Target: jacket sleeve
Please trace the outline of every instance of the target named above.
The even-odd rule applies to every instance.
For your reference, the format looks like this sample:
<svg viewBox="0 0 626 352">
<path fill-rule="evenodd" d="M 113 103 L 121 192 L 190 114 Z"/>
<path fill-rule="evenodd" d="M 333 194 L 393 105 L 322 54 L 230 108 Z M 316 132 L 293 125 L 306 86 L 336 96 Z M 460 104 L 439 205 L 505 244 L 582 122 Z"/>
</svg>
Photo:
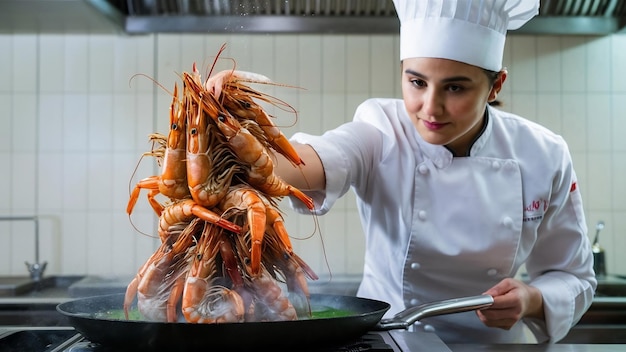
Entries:
<svg viewBox="0 0 626 352">
<path fill-rule="evenodd" d="M 314 200 L 315 208 L 314 213 L 319 216 L 328 212 L 337 200 L 348 192 L 354 183 L 363 183 L 359 178 L 367 177 L 365 170 L 380 144 L 374 141 L 381 138 L 380 132 L 373 126 L 366 123 L 353 121 L 344 124 L 319 136 L 302 133 L 296 133 L 291 139 L 299 143 L 311 145 L 321 159 L 325 171 L 326 183 L 326 190 L 304 192 Z M 300 202 L 289 197 L 291 207 L 299 213 L 310 214 L 309 210 Z M 372 143 L 362 143 L 368 140 Z"/>
<path fill-rule="evenodd" d="M 591 305 L 597 284 L 593 267 L 593 256 L 589 239 L 587 235 L 587 226 L 585 221 L 580 191 L 567 147 L 565 147 L 559 170 L 554 178 L 550 204 L 543 221 L 538 230 L 537 241 L 526 263 L 526 268 L 531 279 L 530 284 L 542 292 L 545 320 L 525 319 L 526 323 L 536 336 L 538 341 L 554 343 L 564 338 L 572 327 L 576 324 Z"/>
</svg>

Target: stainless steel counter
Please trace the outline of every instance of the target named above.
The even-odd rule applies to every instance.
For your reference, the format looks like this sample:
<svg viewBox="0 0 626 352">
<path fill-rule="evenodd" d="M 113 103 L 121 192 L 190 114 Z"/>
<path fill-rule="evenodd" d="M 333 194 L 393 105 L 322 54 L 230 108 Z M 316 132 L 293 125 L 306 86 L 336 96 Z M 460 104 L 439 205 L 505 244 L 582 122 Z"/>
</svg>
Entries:
<svg viewBox="0 0 626 352">
<path fill-rule="evenodd" d="M 529 352 L 621 352 L 626 351 L 626 345 L 616 344 L 548 344 L 537 345 L 515 344 L 493 344 L 489 345 L 475 344 L 451 344 L 447 347 L 453 352 L 516 352 L 520 351 Z"/>
</svg>

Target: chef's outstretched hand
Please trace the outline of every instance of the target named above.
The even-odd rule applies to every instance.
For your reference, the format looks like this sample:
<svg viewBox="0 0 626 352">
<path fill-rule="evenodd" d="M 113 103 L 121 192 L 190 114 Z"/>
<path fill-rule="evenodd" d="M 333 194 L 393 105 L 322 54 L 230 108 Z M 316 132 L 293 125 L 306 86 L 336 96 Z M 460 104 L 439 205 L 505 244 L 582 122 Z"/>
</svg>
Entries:
<svg viewBox="0 0 626 352">
<path fill-rule="evenodd" d="M 541 293 L 538 289 L 515 279 L 508 278 L 503 280 L 485 292 L 483 293 L 493 296 L 494 300 L 493 305 L 488 308 L 477 311 L 478 318 L 487 326 L 508 330 L 521 319 L 525 317 L 544 319 L 543 306 L 543 301 Z"/>
<path fill-rule="evenodd" d="M 236 71 L 230 70 L 224 70 L 210 76 L 205 83 L 204 88 L 215 96 L 215 98 L 219 98 L 221 94 L 224 82 L 228 80 L 231 76 L 236 75 Z"/>
</svg>

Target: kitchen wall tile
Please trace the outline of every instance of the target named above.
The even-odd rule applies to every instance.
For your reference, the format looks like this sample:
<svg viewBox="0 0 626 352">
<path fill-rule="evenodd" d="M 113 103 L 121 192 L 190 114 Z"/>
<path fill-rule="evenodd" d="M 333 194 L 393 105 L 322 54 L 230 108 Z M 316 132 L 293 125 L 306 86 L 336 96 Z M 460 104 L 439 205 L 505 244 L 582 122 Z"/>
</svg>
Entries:
<svg viewBox="0 0 626 352">
<path fill-rule="evenodd" d="M 87 207 L 96 211 L 110 210 L 113 205 L 113 195 L 111 191 L 113 182 L 113 156 L 108 153 L 90 153 L 87 162 Z"/>
<path fill-rule="evenodd" d="M 572 93 L 574 94 L 564 93 L 562 96 L 562 106 L 561 133 L 566 141 L 567 141 L 571 150 L 578 151 L 587 150 L 588 146 L 587 140 L 588 136 L 588 124 L 585 113 L 587 110 L 587 100 L 583 94 Z"/>
<path fill-rule="evenodd" d="M 269 36 L 256 36 L 249 42 L 250 52 L 250 59 L 247 65 L 243 65 L 237 64 L 236 68 L 246 71 L 257 73 L 265 76 L 278 83 L 293 84 L 293 81 L 285 82 L 280 82 L 276 81 L 275 72 L 274 59 L 276 54 L 275 47 L 276 43 L 273 37 L 268 35 Z M 261 86 L 258 89 L 268 90 L 272 87 L 265 87 Z M 232 67 L 232 63 L 223 67 L 225 69 Z M 226 63 L 227 60 L 222 60 Z M 237 45 L 236 43 L 232 45 Z"/>
<path fill-rule="evenodd" d="M 62 136 L 64 144 L 63 145 L 64 150 L 68 152 L 80 152 L 88 149 L 88 118 L 87 118 L 89 111 L 88 104 L 89 96 L 86 94 L 68 94 L 64 96 L 63 125 L 63 129 Z"/>
<path fill-rule="evenodd" d="M 545 95 L 541 95 L 521 93 L 514 91 L 510 102 L 507 103 L 507 108 L 506 110 L 523 117 L 529 120 L 538 122 L 544 124 L 549 121 L 552 121 L 556 118 L 550 114 L 541 114 L 538 117 L 538 104 Z M 560 115 L 558 119 L 560 126 Z M 544 106 L 549 105 L 544 103 Z"/>
<path fill-rule="evenodd" d="M 137 235 L 130 226 L 128 216 L 124 213 L 115 211 L 111 215 L 111 233 L 106 235 L 111 237 L 111 249 L 110 254 L 112 257 L 112 266 L 109 272 L 113 275 L 127 276 L 137 272 L 138 268 L 135 264 L 134 256 L 135 252 L 135 237 Z M 145 261 L 146 258 L 140 258 Z"/>
<path fill-rule="evenodd" d="M 537 90 L 537 58 L 536 41 L 534 37 L 530 36 L 512 36 L 507 39 L 507 44 L 511 49 L 511 67 L 508 67 L 510 76 L 510 83 L 514 91 L 522 93 L 533 92 Z"/>
<path fill-rule="evenodd" d="M 363 229 L 358 212 L 353 209 L 346 211 L 346 233 L 343 235 L 346 242 L 344 255 L 346 262 L 346 268 L 345 273 L 350 274 L 361 274 L 363 270 L 365 247 L 365 239 L 363 233 Z M 351 191 L 350 194 L 354 194 Z"/>
<path fill-rule="evenodd" d="M 90 36 L 86 35 L 67 35 L 65 38 L 65 55 L 64 70 L 65 76 L 62 84 L 59 84 L 59 91 L 70 93 L 87 93 L 89 86 L 90 74 L 95 71 L 101 69 L 98 67 L 90 67 L 89 64 L 90 51 L 89 46 L 90 40 Z"/>
<path fill-rule="evenodd" d="M 615 151 L 619 151 L 621 152 L 626 151 L 626 139 L 624 137 L 626 130 L 626 90 L 625 92 L 619 93 L 611 94 L 610 98 L 611 104 L 611 111 L 612 145 L 611 149 Z"/>
<path fill-rule="evenodd" d="M 589 208 L 587 203 L 588 201 L 588 189 L 587 185 L 590 183 L 589 178 L 587 175 L 588 173 L 588 152 L 575 152 L 571 152 L 573 165 L 577 178 L 578 187 L 580 191 L 582 196 L 584 209 L 587 211 Z"/>
<path fill-rule="evenodd" d="M 590 152 L 600 151 L 610 152 L 612 143 L 612 137 L 611 133 L 612 129 L 611 108 L 611 96 L 605 93 L 590 93 L 586 95 L 586 110 L 584 114 L 580 112 L 579 120 L 585 120 L 584 116 L 586 116 L 586 120 L 585 132 L 587 136 L 587 147 Z"/>
<path fill-rule="evenodd" d="M 370 37 L 370 52 L 368 56 L 370 57 L 370 66 L 366 73 L 360 73 L 370 76 L 370 86 L 369 91 L 372 96 L 390 97 L 394 96 L 395 89 L 399 82 L 396 78 L 400 76 L 400 71 L 395 69 L 398 67 L 392 63 L 399 61 L 399 51 L 394 40 L 395 36 L 387 35 L 375 35 Z"/>
<path fill-rule="evenodd" d="M 86 215 L 87 223 L 91 230 L 85 233 L 86 241 L 86 245 L 87 265 L 86 271 L 91 272 L 98 272 L 107 273 L 112 272 L 113 262 L 113 257 L 112 253 L 115 249 L 112 245 L 112 215 L 108 212 L 102 212 L 95 210 Z M 110 248 L 112 251 L 104 251 L 103 248 Z"/>
<path fill-rule="evenodd" d="M 323 250 L 321 254 L 321 263 L 328 263 L 328 268 L 322 267 L 322 271 L 317 275 L 343 273 L 347 273 L 346 258 L 349 254 L 349 250 L 346 246 L 347 234 L 347 220 L 343 212 L 330 212 L 324 216 L 325 226 L 321 230 L 320 238 L 323 238 Z"/>
<path fill-rule="evenodd" d="M 34 187 L 37 173 L 37 156 L 35 152 L 20 152 L 18 151 L 13 153 L 11 163 L 7 164 L 12 175 L 12 183 L 13 190 L 11 200 L 11 209 L 20 213 L 28 215 L 33 214 L 36 203 L 36 188 Z"/>
<path fill-rule="evenodd" d="M 0 51 L 0 82 L 6 82 L 0 86 L 0 97 L 4 93 L 8 93 L 12 92 L 13 70 L 14 49 L 13 47 L 14 37 L 10 35 L 4 34 L 0 34 L 0 47 L 7 49 Z"/>
<path fill-rule="evenodd" d="M 626 36 L 622 35 L 614 35 L 610 37 L 611 43 L 611 75 L 612 77 L 610 89 L 612 93 L 626 93 L 626 80 L 622 78 L 626 76 L 626 49 Z"/>
<path fill-rule="evenodd" d="M 12 223 L 8 221 L 0 221 L 0 233 L 5 244 L 5 245 L 0 247 L 0 275 L 4 276 L 11 275 L 16 275 L 16 271 L 13 270 L 12 266 L 12 262 L 14 259 L 14 253 L 12 247 L 12 243 L 16 237 L 11 235 L 10 228 L 11 230 Z M 9 214 L 3 210 L 5 209 L 0 208 L 3 214 Z"/>
<path fill-rule="evenodd" d="M 90 238 L 90 234 L 94 233 L 95 229 L 90 226 L 88 220 L 89 211 L 64 211 L 60 216 L 60 220 L 62 225 L 60 230 L 62 235 L 62 239 L 61 256 L 55 259 L 61 263 L 61 269 L 63 273 L 70 275 L 76 275 L 85 274 L 88 267 L 95 265 L 89 262 L 88 242 Z"/>
<path fill-rule="evenodd" d="M 178 77 L 183 72 L 192 72 L 192 66 L 195 62 L 199 71 L 205 79 L 205 73 L 207 69 L 211 64 L 213 60 L 205 56 L 205 48 L 204 35 L 196 34 L 187 34 L 180 37 L 180 60 L 179 65 L 174 72 Z M 216 52 L 213 56 L 218 54 Z"/>
<path fill-rule="evenodd" d="M 60 151 L 56 152 L 44 152 L 40 153 L 38 159 L 37 182 L 35 185 L 36 194 L 38 202 L 37 207 L 39 213 L 44 213 L 57 212 L 62 205 L 63 199 L 65 194 L 62 186 L 64 182 L 63 164 L 64 160 L 64 153 Z"/>
<path fill-rule="evenodd" d="M 25 262 L 34 263 L 35 259 L 35 227 L 33 221 L 13 221 L 9 228 L 11 239 L 9 243 L 12 253 L 18 254 L 11 257 L 11 261 L 9 264 L 12 272 L 17 272 L 24 276 L 28 276 L 29 274 Z M 25 214 L 27 217 L 33 214 Z"/>
<path fill-rule="evenodd" d="M 558 93 L 562 90 L 561 64 L 560 37 L 556 36 L 542 36 L 536 38 L 536 42 L 537 52 L 536 51 L 537 69 L 536 73 L 537 79 L 537 92 L 542 93 Z"/>
<path fill-rule="evenodd" d="M 322 36 L 322 49 L 321 53 L 322 57 L 322 65 L 323 69 L 320 73 L 322 80 L 322 90 L 323 94 L 345 94 L 347 83 L 346 79 L 347 73 L 347 65 L 352 64 L 347 61 L 347 44 L 348 40 L 346 36 L 340 35 L 335 36 Z"/>
<path fill-rule="evenodd" d="M 322 71 L 322 56 L 320 55 L 322 48 L 322 41 L 320 36 L 304 35 L 299 36 L 297 51 L 298 63 L 299 66 L 297 79 L 297 86 L 306 90 L 302 92 L 302 95 L 318 95 L 322 88 L 322 76 L 318 73 Z"/>
<path fill-rule="evenodd" d="M 61 186 L 63 190 L 62 202 L 60 205 L 64 211 L 76 211 L 88 209 L 87 195 L 88 185 L 87 187 L 88 180 L 87 176 L 89 175 L 87 171 L 88 165 L 88 154 L 83 152 L 66 152 L 63 156 L 63 161 L 62 165 L 63 173 L 63 182 Z"/>
<path fill-rule="evenodd" d="M 346 103 L 346 97 L 344 94 L 324 93 L 322 95 L 322 105 L 319 110 L 311 112 L 311 116 L 308 118 L 317 119 L 322 122 L 318 129 L 314 129 L 306 132 L 317 134 L 323 134 L 323 132 L 338 126 L 345 121 L 352 121 L 353 110 L 348 110 Z"/>
<path fill-rule="evenodd" d="M 297 119 L 297 131 L 312 131 L 314 134 L 321 130 L 323 121 L 327 117 L 319 118 L 320 112 L 320 106 L 322 106 L 322 98 L 318 95 L 311 95 L 303 94 L 298 97 L 297 104 L 299 112 Z"/>
<path fill-rule="evenodd" d="M 12 57 L 11 59 L 13 72 L 12 79 L 10 86 L 13 93 L 24 93 L 35 92 L 38 87 L 38 68 L 37 61 L 41 59 L 38 55 L 39 45 L 39 36 L 35 35 L 20 35 L 18 36 L 13 36 L 12 50 L 10 50 Z"/>
<path fill-rule="evenodd" d="M 123 70 L 132 75 L 137 74 L 153 75 L 155 72 L 155 65 L 158 60 L 155 54 L 155 44 L 156 40 L 154 36 L 145 36 L 117 37 L 115 39 L 124 41 L 124 48 L 133 47 L 133 54 L 136 60 L 127 62 L 129 66 Z M 157 88 L 153 81 L 145 79 L 132 79 L 129 84 L 118 85 L 114 83 L 114 90 L 118 92 L 125 92 L 129 87 L 137 90 L 137 93 L 153 93 Z M 126 78 L 131 80 L 131 75 Z M 120 77 L 125 77 L 120 74 Z"/>
<path fill-rule="evenodd" d="M 275 42 L 274 51 L 275 49 L 273 76 L 272 75 L 273 80 L 280 83 L 289 84 L 292 82 L 297 84 L 297 80 L 299 68 L 298 64 L 299 62 L 297 47 L 298 49 L 298 37 L 293 35 L 275 35 Z"/>
<path fill-rule="evenodd" d="M 84 117 L 87 121 L 88 150 L 92 152 L 110 152 L 113 148 L 113 136 L 114 136 L 112 112 L 110 108 L 113 104 L 113 94 L 91 94 L 88 98 L 88 115 Z"/>
<path fill-rule="evenodd" d="M 64 128 L 63 117 L 65 108 L 71 109 L 72 100 L 65 100 L 65 96 L 60 92 L 56 93 L 39 93 L 36 100 L 38 107 L 37 127 L 38 145 L 40 150 L 50 152 L 62 152 L 64 148 L 64 143 L 63 132 Z"/>
<path fill-rule="evenodd" d="M 594 182 L 587 185 L 588 186 L 587 197 L 588 201 L 587 204 L 589 210 L 604 211 L 610 211 L 612 204 L 612 197 L 613 193 L 612 186 L 612 174 L 607 170 L 612 170 L 612 161 L 610 155 L 603 153 L 589 153 L 588 165 L 587 169 L 589 178 L 594 180 Z"/>
<path fill-rule="evenodd" d="M 612 268 L 608 268 L 609 272 L 620 275 L 626 275 L 626 260 L 624 260 L 623 251 L 626 246 L 626 236 L 623 235 L 626 230 L 626 211 L 619 210 L 612 213 L 612 229 L 611 233 L 605 233 L 614 239 L 613 247 L 605 247 L 607 257 Z"/>
<path fill-rule="evenodd" d="M 135 150 L 143 152 L 147 150 L 148 145 L 148 134 L 155 132 L 159 132 L 165 134 L 168 132 L 169 116 L 169 107 L 172 100 L 171 96 L 163 94 L 156 94 L 156 100 L 158 104 L 155 104 L 155 99 L 154 94 L 143 93 L 133 96 L 134 106 L 129 106 L 129 110 L 121 112 L 120 118 L 126 119 L 129 128 L 133 129 L 137 136 L 131 141 L 135 143 Z"/>
<path fill-rule="evenodd" d="M 528 104 L 528 114 L 522 116 L 538 123 L 558 134 L 562 134 L 562 120 L 564 105 L 562 102 L 562 98 L 561 94 L 547 93 L 536 95 L 536 104 L 533 100 L 533 97 L 514 94 L 516 101 L 516 105 L 510 108 L 517 113 L 521 110 L 523 111 L 523 104 Z M 518 109 L 521 104 L 522 108 Z M 533 107 L 535 111 L 532 113 Z"/>
<path fill-rule="evenodd" d="M 0 129 L 0 152 L 7 152 L 11 150 L 13 143 L 12 139 L 13 131 L 14 117 L 13 103 L 14 95 L 10 93 L 0 93 L 0 104 L 8 113 L 0 115 L 0 121 L 5 128 Z M 19 115 L 19 107 L 17 107 L 18 111 L 18 117 Z"/>
<path fill-rule="evenodd" d="M 371 85 L 371 81 L 372 77 L 371 72 L 371 44 L 368 36 L 358 35 L 360 36 L 351 36 L 349 40 L 346 43 L 346 64 L 345 68 L 347 76 L 346 87 L 348 93 L 355 94 L 364 93 L 368 95 L 370 94 L 369 90 Z"/>
<path fill-rule="evenodd" d="M 88 66 L 89 70 L 88 81 L 88 88 L 90 93 L 112 93 L 115 75 L 115 42 L 113 37 L 109 35 L 92 35 L 89 40 L 88 49 Z"/>
<path fill-rule="evenodd" d="M 11 198 L 13 193 L 12 178 L 13 177 L 12 173 L 2 172 L 0 175 L 0 214 L 4 214 L 8 215 L 11 214 Z M 0 151 L 0 165 L 11 165 L 11 161 L 14 156 L 9 152 Z M 5 223 L 2 221 L 0 221 L 0 233 L 2 233 L 2 227 Z"/>
<path fill-rule="evenodd" d="M 612 203 L 612 209 L 616 211 L 626 211 L 626 183 L 623 181 L 626 180 L 626 152 L 616 152 L 618 151 L 612 153 L 611 167 L 612 181 L 611 187 Z"/>
<path fill-rule="evenodd" d="M 39 66 L 38 73 L 39 71 L 38 83 L 40 87 L 39 92 L 49 92 L 47 93 L 59 92 L 61 85 L 64 81 L 65 73 L 65 67 L 66 53 L 64 48 L 65 44 L 64 35 L 48 35 L 44 36 L 39 36 L 40 46 L 39 52 L 40 58 L 38 61 Z"/>
<path fill-rule="evenodd" d="M 139 109 L 137 95 L 127 92 L 115 94 L 112 98 L 111 106 L 105 110 L 111 111 L 111 128 L 113 132 L 111 135 L 111 150 L 115 152 L 134 150 L 140 142 L 144 147 L 148 137 L 144 135 L 141 141 L 136 140 L 137 132 L 137 121 L 144 113 Z"/>
<path fill-rule="evenodd" d="M 36 141 L 37 137 L 37 111 L 38 107 L 36 103 L 38 97 L 33 93 L 22 93 L 13 95 L 13 103 L 6 108 L 13 108 L 12 115 L 19 118 L 13 118 L 9 126 L 5 125 L 5 128 L 11 126 L 11 149 L 18 152 L 34 152 L 37 145 Z"/>
<path fill-rule="evenodd" d="M 562 84 L 562 88 L 564 92 L 585 92 L 588 87 L 587 75 L 585 73 L 585 69 L 587 66 L 587 51 L 584 47 L 592 40 L 587 37 L 576 37 L 563 37 L 561 40 L 561 48 L 562 52 L 561 57 L 561 67 L 563 83 Z"/>
<path fill-rule="evenodd" d="M 587 85 L 586 90 L 589 92 L 609 92 L 611 87 L 611 82 L 614 78 L 611 69 L 611 41 L 610 37 L 594 37 L 584 46 L 587 54 L 587 66 L 583 72 L 586 73 L 586 79 Z"/>
</svg>

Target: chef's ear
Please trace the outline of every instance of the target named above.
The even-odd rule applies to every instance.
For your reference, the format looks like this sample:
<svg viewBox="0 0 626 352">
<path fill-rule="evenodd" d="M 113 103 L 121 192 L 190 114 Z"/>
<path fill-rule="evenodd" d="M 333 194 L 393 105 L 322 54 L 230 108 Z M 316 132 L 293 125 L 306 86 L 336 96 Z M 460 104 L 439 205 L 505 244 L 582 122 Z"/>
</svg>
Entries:
<svg viewBox="0 0 626 352">
<path fill-rule="evenodd" d="M 507 68 L 503 68 L 502 70 L 498 72 L 497 76 L 495 79 L 491 89 L 488 101 L 491 102 L 495 101 L 497 98 L 497 96 L 501 90 L 506 79 L 508 74 Z"/>
</svg>

